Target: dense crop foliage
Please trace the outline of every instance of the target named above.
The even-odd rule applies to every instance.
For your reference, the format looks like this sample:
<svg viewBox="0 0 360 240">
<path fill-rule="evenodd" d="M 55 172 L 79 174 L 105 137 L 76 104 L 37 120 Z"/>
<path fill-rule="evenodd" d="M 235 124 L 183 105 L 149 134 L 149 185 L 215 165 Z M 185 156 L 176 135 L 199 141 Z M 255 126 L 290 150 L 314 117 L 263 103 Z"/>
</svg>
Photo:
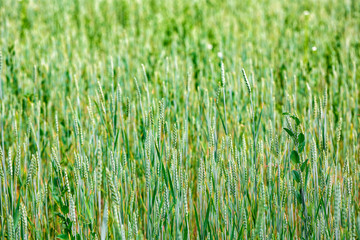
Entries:
<svg viewBox="0 0 360 240">
<path fill-rule="evenodd" d="M 34 0 L 0 0 L 0 230 L 0 239 L 298 239 L 358 239 L 360 234 L 360 170 L 359 119 L 360 1 L 353 0 L 343 1 L 288 1 L 152 0 L 70 0 L 56 1 Z"/>
</svg>

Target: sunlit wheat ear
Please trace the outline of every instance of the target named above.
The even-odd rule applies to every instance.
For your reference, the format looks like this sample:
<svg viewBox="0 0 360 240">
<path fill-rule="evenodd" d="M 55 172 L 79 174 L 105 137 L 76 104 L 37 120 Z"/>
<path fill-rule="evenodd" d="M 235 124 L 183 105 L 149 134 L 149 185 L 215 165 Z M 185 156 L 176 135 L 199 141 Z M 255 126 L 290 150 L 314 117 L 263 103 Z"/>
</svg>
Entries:
<svg viewBox="0 0 360 240">
<path fill-rule="evenodd" d="M 7 221 L 7 231 L 8 239 L 10 240 L 15 239 L 15 235 L 14 224 L 13 219 L 11 215 L 9 215 Z"/>
<path fill-rule="evenodd" d="M 106 174 L 108 183 L 110 190 L 111 195 L 111 199 L 116 206 L 120 206 L 120 199 L 118 195 L 118 192 L 114 184 L 113 177 L 112 173 L 111 172 L 107 167 L 106 169 Z"/>
<path fill-rule="evenodd" d="M 342 119 L 341 117 L 338 123 L 338 126 L 336 130 L 336 140 L 337 144 L 339 144 L 341 135 L 342 123 Z"/>
<path fill-rule="evenodd" d="M 339 239 L 340 229 L 341 211 L 341 189 L 339 184 L 338 183 L 335 187 L 334 206 L 334 221 L 335 235 L 336 239 Z"/>
<path fill-rule="evenodd" d="M 218 81 L 218 86 L 216 94 L 216 102 L 220 102 L 221 93 L 223 88 L 220 81 L 219 83 Z"/>
<path fill-rule="evenodd" d="M 72 222 L 73 223 L 72 228 L 72 233 L 74 237 L 76 234 L 76 216 L 75 203 L 72 195 L 70 194 L 68 195 L 69 199 L 69 213 L 70 219 Z"/>
<path fill-rule="evenodd" d="M 316 144 L 314 139 L 312 139 L 311 146 L 311 158 L 312 166 L 315 167 L 317 159 L 317 149 Z"/>
<path fill-rule="evenodd" d="M 137 221 L 138 217 L 138 212 L 135 212 L 133 215 L 133 230 L 134 236 L 137 236 L 138 234 L 138 219 Z"/>
<path fill-rule="evenodd" d="M 27 240 L 28 236 L 28 228 L 27 215 L 27 211 L 25 206 L 23 202 L 21 202 L 20 211 L 21 215 L 22 231 L 23 235 L 23 239 Z"/>
<path fill-rule="evenodd" d="M 56 111 L 55 116 L 55 127 L 57 135 L 59 135 L 59 123 L 58 118 L 58 114 Z"/>
<path fill-rule="evenodd" d="M 124 225 L 122 223 L 121 226 L 121 234 L 122 240 L 126 240 L 125 231 Z"/>
<path fill-rule="evenodd" d="M 8 151 L 8 156 L 7 161 L 8 167 L 7 169 L 11 178 L 13 175 L 13 169 L 12 154 L 12 150 L 10 147 Z"/>
<path fill-rule="evenodd" d="M 100 81 L 97 81 L 98 87 L 99 93 L 100 91 L 101 100 L 104 104 L 105 101 L 105 97 L 104 94 Z"/>
<path fill-rule="evenodd" d="M 221 61 L 221 79 L 222 87 L 226 86 L 225 85 L 225 69 L 223 61 Z"/>
<path fill-rule="evenodd" d="M 348 201 L 346 201 L 346 198 L 344 194 L 344 198 L 341 202 L 341 223 L 343 223 L 343 225 L 347 223 L 346 222 L 348 217 L 348 209 L 347 207 Z"/>
<path fill-rule="evenodd" d="M 64 170 L 64 176 L 65 188 L 68 194 L 70 195 L 71 193 L 70 185 L 69 182 L 67 172 L 65 168 Z"/>
<path fill-rule="evenodd" d="M 250 84 L 247 77 L 244 69 L 242 67 L 242 74 L 245 81 L 246 86 L 249 93 L 250 94 L 251 93 L 251 89 Z"/>
<path fill-rule="evenodd" d="M 32 154 L 29 170 L 26 182 L 26 185 L 29 186 L 32 181 L 34 176 L 36 175 L 37 169 L 37 162 L 36 158 L 34 154 Z"/>
<path fill-rule="evenodd" d="M 314 104 L 313 109 L 314 119 L 316 119 L 318 115 L 318 110 L 319 112 L 318 107 L 317 101 L 315 96 L 314 98 L 313 101 L 314 99 Z"/>
<path fill-rule="evenodd" d="M 20 160 L 21 156 L 21 145 L 20 144 L 17 148 L 17 151 L 15 161 L 15 176 L 20 177 L 20 167 L 21 161 L 20 163 L 21 159 Z"/>
</svg>

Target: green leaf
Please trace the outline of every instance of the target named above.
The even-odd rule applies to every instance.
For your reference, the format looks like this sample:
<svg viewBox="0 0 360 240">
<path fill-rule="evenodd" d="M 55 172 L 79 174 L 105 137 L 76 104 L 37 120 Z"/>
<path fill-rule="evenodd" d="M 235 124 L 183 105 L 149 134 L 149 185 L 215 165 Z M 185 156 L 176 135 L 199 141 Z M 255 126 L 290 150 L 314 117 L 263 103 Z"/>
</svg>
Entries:
<svg viewBox="0 0 360 240">
<path fill-rule="evenodd" d="M 197 231 L 199 235 L 201 235 L 201 231 L 200 227 L 199 220 L 197 212 L 196 207 L 194 207 L 195 217 L 197 227 Z"/>
<path fill-rule="evenodd" d="M 282 128 L 292 137 L 294 137 L 294 134 L 290 129 L 286 128 Z"/>
<path fill-rule="evenodd" d="M 208 203 L 205 219 L 203 224 L 203 228 L 202 239 L 205 239 L 206 235 L 206 231 L 208 224 L 209 216 L 211 205 L 211 198 L 208 202 Z"/>
<path fill-rule="evenodd" d="M 298 182 L 299 183 L 301 179 L 300 176 L 299 172 L 295 170 L 292 170 L 292 174 L 294 178 L 294 180 Z"/>
<path fill-rule="evenodd" d="M 150 208 L 149 213 L 151 213 L 152 212 L 155 201 L 156 193 L 157 195 L 158 182 L 156 182 L 153 192 L 153 194 Z"/>
<path fill-rule="evenodd" d="M 298 149 L 300 153 L 302 153 L 304 149 L 305 145 L 305 137 L 303 133 L 300 133 L 298 136 L 298 143 L 299 141 Z"/>
<path fill-rule="evenodd" d="M 300 162 L 300 158 L 297 151 L 293 150 L 291 153 L 290 158 L 292 163 L 293 162 L 295 164 L 301 163 Z"/>
<path fill-rule="evenodd" d="M 176 203 L 176 196 L 175 195 L 173 186 L 171 177 L 169 169 L 167 167 L 168 179 L 169 183 L 171 192 L 174 200 Z"/>
<path fill-rule="evenodd" d="M 305 188 L 306 190 L 306 186 L 309 176 L 309 167 L 306 167 L 305 170 L 306 170 L 305 173 L 305 180 L 304 185 L 305 183 Z"/>
<path fill-rule="evenodd" d="M 299 118 L 295 117 L 297 116 L 291 115 L 290 117 L 295 120 L 296 126 L 300 125 L 301 121 L 300 122 Z"/>
<path fill-rule="evenodd" d="M 300 146 L 297 148 L 299 148 L 299 152 L 302 153 L 304 149 L 305 145 L 305 142 L 302 143 L 298 145 Z"/>
<path fill-rule="evenodd" d="M 227 135 L 227 131 L 224 120 L 222 116 L 222 114 L 220 110 L 219 109 L 218 104 L 216 104 L 217 106 L 218 111 L 221 122 L 224 129 L 226 135 Z"/>
<path fill-rule="evenodd" d="M 299 133 L 298 138 L 299 143 L 301 143 L 305 142 L 305 137 L 303 133 Z"/>
<path fill-rule="evenodd" d="M 109 220 L 108 211 L 108 201 L 105 201 L 104 211 L 102 219 L 100 234 L 102 240 L 106 238 L 108 231 L 108 218 Z"/>
<path fill-rule="evenodd" d="M 84 201 L 85 206 L 87 215 L 88 216 L 90 217 L 88 218 L 92 220 L 93 219 L 92 214 L 90 210 L 89 205 L 87 201 Z"/>
<path fill-rule="evenodd" d="M 116 134 L 115 140 L 114 143 L 114 152 L 116 150 L 118 139 L 120 131 L 118 130 Z"/>
<path fill-rule="evenodd" d="M 20 214 L 19 208 L 20 206 L 20 198 L 19 196 L 18 200 L 14 214 L 14 220 L 15 226 L 14 224 L 15 228 L 16 228 L 19 222 Z"/>
<path fill-rule="evenodd" d="M 68 239 L 68 235 L 66 234 L 61 234 L 55 237 L 58 239 Z"/>
<path fill-rule="evenodd" d="M 157 143 L 155 142 L 156 153 L 157 153 L 159 159 L 161 159 L 161 156 L 159 148 Z"/>
<path fill-rule="evenodd" d="M 300 168 L 303 173 L 305 169 L 306 169 L 308 160 L 309 159 L 307 159 L 302 163 Z"/>
<path fill-rule="evenodd" d="M 259 129 L 260 122 L 262 115 L 263 109 L 261 109 L 258 121 L 257 120 L 256 130 L 255 137 L 257 140 L 259 132 L 260 128 Z"/>
<path fill-rule="evenodd" d="M 302 201 L 301 195 L 299 191 L 296 191 L 295 196 L 296 194 L 297 200 L 300 204 Z"/>
<path fill-rule="evenodd" d="M 69 207 L 67 205 L 63 205 L 61 208 L 62 214 L 65 215 L 69 213 Z"/>
<path fill-rule="evenodd" d="M 296 126 L 300 125 L 301 122 L 299 118 L 294 115 L 292 115 L 288 112 L 283 112 L 282 115 L 285 116 L 289 116 L 293 119 L 295 120 Z"/>
</svg>

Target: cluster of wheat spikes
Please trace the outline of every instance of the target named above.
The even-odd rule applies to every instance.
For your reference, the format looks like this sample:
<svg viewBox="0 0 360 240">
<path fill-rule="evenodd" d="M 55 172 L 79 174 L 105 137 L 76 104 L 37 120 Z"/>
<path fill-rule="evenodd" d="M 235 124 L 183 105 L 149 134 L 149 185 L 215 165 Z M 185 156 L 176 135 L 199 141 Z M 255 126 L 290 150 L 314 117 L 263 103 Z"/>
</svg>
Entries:
<svg viewBox="0 0 360 240">
<path fill-rule="evenodd" d="M 0 1 L 0 239 L 291 239 L 360 239 L 360 212 L 359 75 L 360 1 L 335 1 L 237 1 L 203 0 L 193 1 L 67 0 L 48 3 L 44 0 Z"/>
</svg>

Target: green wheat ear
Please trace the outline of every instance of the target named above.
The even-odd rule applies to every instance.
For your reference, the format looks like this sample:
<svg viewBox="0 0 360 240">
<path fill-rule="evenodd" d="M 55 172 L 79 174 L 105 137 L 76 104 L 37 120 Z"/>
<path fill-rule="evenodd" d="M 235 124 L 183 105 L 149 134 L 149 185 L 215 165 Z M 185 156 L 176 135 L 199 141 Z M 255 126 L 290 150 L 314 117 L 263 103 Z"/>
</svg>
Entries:
<svg viewBox="0 0 360 240">
<path fill-rule="evenodd" d="M 341 190 L 339 183 L 335 186 L 334 203 L 334 220 L 335 236 L 338 240 L 340 236 L 340 229 L 341 211 Z"/>
<path fill-rule="evenodd" d="M 222 87 L 225 87 L 225 69 L 223 61 L 221 61 L 221 79 Z"/>
<path fill-rule="evenodd" d="M 25 206 L 23 202 L 21 202 L 20 211 L 21 215 L 22 231 L 23 235 L 23 239 L 27 239 L 28 226 L 27 217 L 27 211 Z"/>
<path fill-rule="evenodd" d="M 246 86 L 249 94 L 251 94 L 251 89 L 250 84 L 247 77 L 244 69 L 242 67 L 242 74 L 245 81 Z"/>
<path fill-rule="evenodd" d="M 37 160 L 34 154 L 32 154 L 31 159 L 29 170 L 26 182 L 26 184 L 28 187 L 33 180 L 33 176 L 34 178 L 37 172 Z"/>
<path fill-rule="evenodd" d="M 15 235 L 14 224 L 13 219 L 11 215 L 9 215 L 7 221 L 7 231 L 8 239 L 11 240 L 15 239 Z"/>
</svg>

